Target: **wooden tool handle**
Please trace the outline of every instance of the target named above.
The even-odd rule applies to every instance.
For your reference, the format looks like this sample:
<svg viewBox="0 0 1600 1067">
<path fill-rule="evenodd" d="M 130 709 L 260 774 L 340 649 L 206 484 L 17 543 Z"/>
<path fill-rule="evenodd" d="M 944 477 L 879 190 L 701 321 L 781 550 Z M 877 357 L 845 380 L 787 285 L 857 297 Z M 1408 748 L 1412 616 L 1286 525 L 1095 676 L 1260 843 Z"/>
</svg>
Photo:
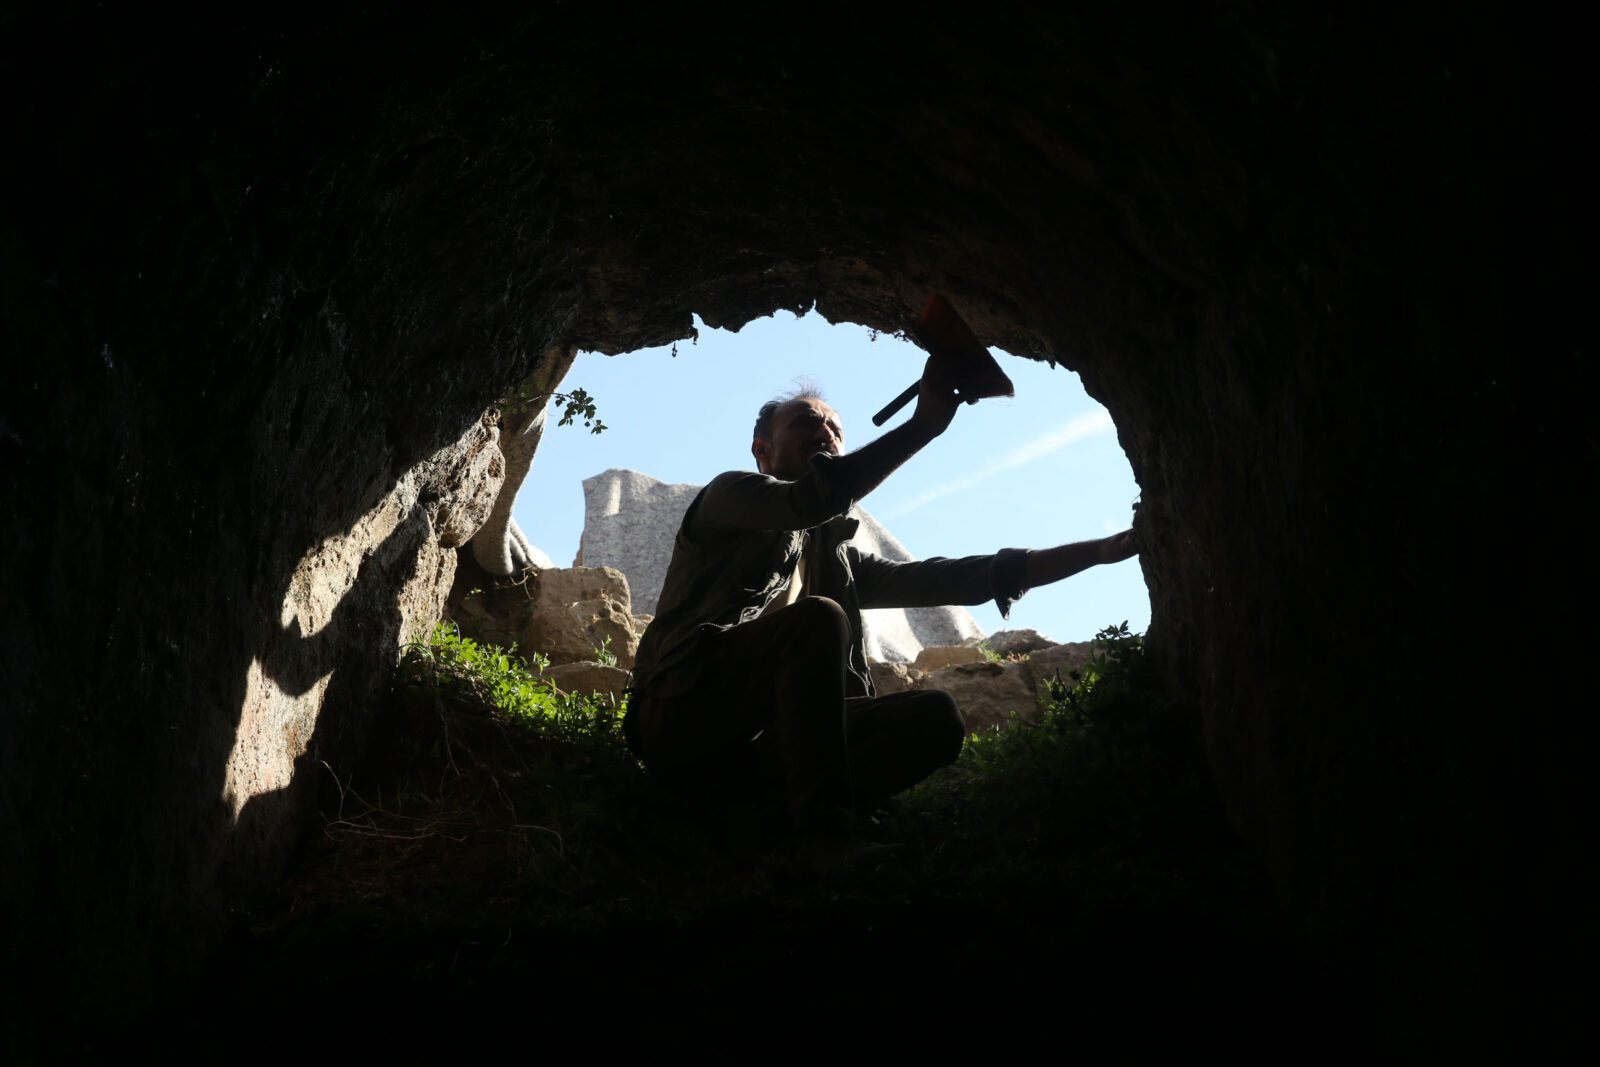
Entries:
<svg viewBox="0 0 1600 1067">
<path fill-rule="evenodd" d="M 916 398 L 920 389 L 921 380 L 920 378 L 872 417 L 872 421 L 875 426 L 880 426 L 910 402 Z"/>
</svg>

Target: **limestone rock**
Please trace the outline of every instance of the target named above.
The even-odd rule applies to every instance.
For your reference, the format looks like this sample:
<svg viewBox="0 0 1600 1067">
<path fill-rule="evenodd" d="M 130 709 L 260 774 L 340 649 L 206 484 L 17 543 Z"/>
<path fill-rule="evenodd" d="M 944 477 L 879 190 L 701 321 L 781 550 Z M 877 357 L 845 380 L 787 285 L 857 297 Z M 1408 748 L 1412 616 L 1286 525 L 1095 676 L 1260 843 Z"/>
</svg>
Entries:
<svg viewBox="0 0 1600 1067">
<path fill-rule="evenodd" d="M 617 666 L 625 670 L 632 670 L 637 650 L 638 639 L 633 628 L 631 617 L 624 607 L 619 607 L 610 600 L 604 598 L 577 602 L 568 609 L 568 616 L 579 626 L 591 659 L 604 651 L 616 656 Z M 561 659 L 567 659 L 567 647 L 560 647 Z M 552 662 L 559 662 L 556 653 L 551 652 Z M 578 659 L 587 658 L 580 653 Z"/>
<path fill-rule="evenodd" d="M 869 660 L 869 670 L 877 695 L 884 696 L 909 690 L 915 687 L 915 680 L 911 675 L 911 669 L 905 663 L 888 663 Z"/>
<path fill-rule="evenodd" d="M 985 639 L 980 639 L 993 653 L 1001 657 L 1030 654 L 1036 651 L 1056 646 L 1058 642 L 1029 628 L 998 630 Z"/>
<path fill-rule="evenodd" d="M 552 667 L 546 670 L 543 675 L 562 691 L 581 695 L 598 694 L 608 696 L 614 701 L 620 702 L 627 687 L 631 681 L 631 672 L 623 668 L 609 666 L 596 662 L 573 662 Z"/>
<path fill-rule="evenodd" d="M 630 610 L 632 602 L 630 581 L 621 570 L 605 566 L 546 569 L 538 572 L 531 583 L 535 588 L 534 599 L 543 602 L 575 603 L 583 600 L 604 599 L 625 610 Z"/>
<path fill-rule="evenodd" d="M 1037 720 L 1038 711 L 1034 688 L 1024 662 L 984 662 L 955 665 L 929 673 L 920 688 L 944 690 L 955 699 L 965 718 L 969 732 L 979 732 L 994 727 L 1004 727 L 1010 724 L 1013 710 L 1025 720 Z"/>
<path fill-rule="evenodd" d="M 527 542 L 519 527 L 513 521 L 508 528 L 513 537 L 521 539 L 518 550 L 521 558 L 525 558 L 528 565 L 541 570 L 551 569 L 556 566 L 548 554 L 539 548 Z"/>
<path fill-rule="evenodd" d="M 702 487 L 688 484 L 668 484 L 636 471 L 615 468 L 584 480 L 585 522 L 580 542 L 579 557 L 589 566 L 606 565 L 618 568 L 629 576 L 635 610 L 654 614 L 672 553 L 674 539 L 685 511 Z"/>
<path fill-rule="evenodd" d="M 982 663 L 988 659 L 981 650 L 973 646 L 957 645 L 941 645 L 923 648 L 917 655 L 913 665 L 921 670 L 931 671 L 957 664 Z"/>
<path fill-rule="evenodd" d="M 1055 676 L 1058 671 L 1062 680 L 1071 683 L 1070 672 L 1081 667 L 1093 655 L 1094 641 L 1065 643 L 1031 653 L 1025 665 L 1036 689 L 1043 686 L 1047 680 Z"/>
<path fill-rule="evenodd" d="M 503 646 L 515 645 L 521 654 L 543 653 L 554 664 L 594 660 L 596 649 L 604 648 L 617 656 L 619 667 L 631 669 L 637 649 L 637 635 L 629 609 L 628 579 L 612 568 L 572 568 L 535 571 L 523 582 L 450 599 L 449 614 L 466 635 L 480 641 Z"/>
<path fill-rule="evenodd" d="M 489 506 L 470 545 L 475 559 L 491 576 L 506 577 L 531 566 L 550 567 L 549 556 L 534 547 L 512 517 L 517 495 L 528 474 L 548 422 L 548 401 L 542 398 L 557 388 L 577 356 L 577 348 L 569 345 L 549 348 L 540 366 L 519 385 L 522 396 L 535 398 L 510 406 L 502 417 L 499 448 L 503 458 L 504 482 L 487 502 Z"/>
<path fill-rule="evenodd" d="M 684 513 L 702 486 L 665 483 L 634 470 L 611 469 L 584 481 L 586 516 L 578 558 L 590 565 L 615 566 L 629 575 L 636 610 L 654 613 L 671 556 L 673 542 Z M 958 645 L 984 634 L 965 607 L 948 607 L 866 610 L 861 614 L 868 655 L 880 661 L 909 662 L 926 645 Z M 863 550 L 894 561 L 909 561 L 914 558 L 884 527 L 858 506 L 854 513 L 862 522 L 854 543 Z"/>
<path fill-rule="evenodd" d="M 606 648 L 617 656 L 619 665 L 629 670 L 637 650 L 637 638 L 632 630 L 627 579 L 612 568 L 572 568 L 542 571 L 529 583 L 533 588 L 526 607 L 522 611 L 516 640 L 522 651 L 544 653 L 554 665 L 595 659 L 595 649 Z"/>
</svg>

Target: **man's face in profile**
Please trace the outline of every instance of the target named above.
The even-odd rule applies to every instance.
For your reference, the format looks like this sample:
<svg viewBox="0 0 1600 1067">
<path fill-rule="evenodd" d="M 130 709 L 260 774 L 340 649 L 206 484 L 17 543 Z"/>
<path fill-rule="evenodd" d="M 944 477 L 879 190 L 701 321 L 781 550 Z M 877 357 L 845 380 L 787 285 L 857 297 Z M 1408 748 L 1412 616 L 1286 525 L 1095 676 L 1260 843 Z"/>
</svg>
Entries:
<svg viewBox="0 0 1600 1067">
<path fill-rule="evenodd" d="M 805 473 L 808 462 L 813 455 L 824 451 L 836 456 L 842 451 L 844 436 L 838 415 L 827 405 L 816 398 L 798 398 L 781 405 L 774 415 L 770 440 L 756 438 L 752 444 L 752 452 L 761 471 L 786 480 L 795 480 Z"/>
</svg>

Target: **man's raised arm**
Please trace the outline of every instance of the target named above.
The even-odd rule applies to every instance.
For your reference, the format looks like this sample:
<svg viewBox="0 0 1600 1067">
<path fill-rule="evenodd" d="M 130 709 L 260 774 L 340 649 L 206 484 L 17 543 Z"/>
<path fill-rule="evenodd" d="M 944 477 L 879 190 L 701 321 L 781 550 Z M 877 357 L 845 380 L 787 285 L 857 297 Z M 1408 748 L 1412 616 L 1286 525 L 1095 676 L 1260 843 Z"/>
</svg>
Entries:
<svg viewBox="0 0 1600 1067">
<path fill-rule="evenodd" d="M 770 474 L 730 473 L 715 478 L 699 505 L 695 524 L 713 529 L 807 529 L 845 513 L 853 503 L 866 496 L 914 454 L 946 430 L 960 402 L 946 372 L 934 368 L 931 358 L 921 382 L 917 406 L 911 419 L 856 451 L 837 456 L 830 452 L 814 455 L 806 465 L 779 466 Z M 771 447 L 758 438 L 757 446 Z M 770 454 L 757 451 L 758 458 Z"/>
<path fill-rule="evenodd" d="M 913 417 L 858 450 L 839 457 L 829 464 L 830 474 L 853 503 L 865 497 L 910 458 L 947 429 L 960 403 L 947 371 L 937 367 L 931 356 L 925 366 Z"/>
</svg>

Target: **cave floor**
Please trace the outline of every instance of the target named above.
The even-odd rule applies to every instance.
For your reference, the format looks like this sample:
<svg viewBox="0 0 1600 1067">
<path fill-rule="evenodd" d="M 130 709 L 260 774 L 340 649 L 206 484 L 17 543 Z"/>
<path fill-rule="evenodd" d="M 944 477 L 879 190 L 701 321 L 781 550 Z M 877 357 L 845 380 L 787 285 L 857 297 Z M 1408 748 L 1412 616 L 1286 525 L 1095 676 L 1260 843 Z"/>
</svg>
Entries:
<svg viewBox="0 0 1600 1067">
<path fill-rule="evenodd" d="M 487 901 L 476 916 L 461 912 L 420 922 L 409 901 L 325 902 L 281 898 L 216 956 L 204 979 L 140 1026 L 134 1041 L 205 1048 L 227 1035 L 250 1034 L 253 1051 L 272 1059 L 310 1034 L 262 1027 L 265 1020 L 317 1018 L 317 1040 L 400 1051 L 488 1049 L 525 1039 L 583 1048 L 688 1047 L 710 1062 L 749 1060 L 753 1041 L 777 1039 L 768 1059 L 824 1054 L 842 1039 L 868 1041 L 899 1053 L 935 1054 L 960 1049 L 1021 1052 L 1046 1035 L 1064 1050 L 1149 1051 L 1208 1048 L 1273 1059 L 1350 1053 L 1366 1043 L 1367 1005 L 1297 943 L 1261 900 L 1192 897 L 1121 905 L 1060 883 L 992 884 L 990 893 L 950 893 L 908 877 L 905 861 L 893 856 L 824 877 L 794 878 L 751 861 L 729 863 L 707 895 L 694 910 L 639 898 L 588 903 L 564 917 L 509 901 Z"/>
<path fill-rule="evenodd" d="M 1135 796 L 1124 782 L 1060 791 L 993 769 L 954 768 L 857 824 L 857 838 L 895 843 L 886 851 L 802 850 L 748 808 L 704 809 L 657 790 L 614 739 L 524 737 L 480 706 L 412 699 L 398 703 L 388 745 L 353 781 L 329 778 L 322 825 L 276 892 L 254 901 L 196 982 L 173 992 L 130 1029 L 90 1043 L 98 1056 L 143 1046 L 200 1053 L 224 1045 L 249 1062 L 293 1055 L 308 1042 L 406 1055 L 497 1049 L 525 1039 L 530 1048 L 684 1048 L 711 1062 L 812 1058 L 854 1041 L 885 1054 L 1020 1051 L 1041 1038 L 1064 1051 L 1212 1049 L 1272 1059 L 1359 1051 L 1377 1018 L 1358 968 L 1305 950 L 1215 813 L 1188 792 Z"/>
</svg>

